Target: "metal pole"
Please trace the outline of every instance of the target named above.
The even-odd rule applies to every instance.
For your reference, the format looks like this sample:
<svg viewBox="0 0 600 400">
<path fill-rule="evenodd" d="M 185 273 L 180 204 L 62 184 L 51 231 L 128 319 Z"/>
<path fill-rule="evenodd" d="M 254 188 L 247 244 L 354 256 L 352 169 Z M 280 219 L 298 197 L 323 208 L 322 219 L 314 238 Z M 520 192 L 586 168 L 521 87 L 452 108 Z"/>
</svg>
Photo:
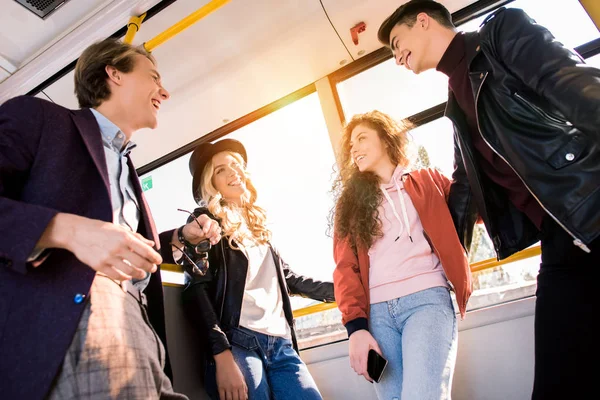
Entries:
<svg viewBox="0 0 600 400">
<path fill-rule="evenodd" d="M 219 8 L 231 0 L 212 0 L 204 6 L 175 24 L 145 43 L 144 44 L 144 48 L 149 52 L 181 32 L 198 21 Z"/>
</svg>

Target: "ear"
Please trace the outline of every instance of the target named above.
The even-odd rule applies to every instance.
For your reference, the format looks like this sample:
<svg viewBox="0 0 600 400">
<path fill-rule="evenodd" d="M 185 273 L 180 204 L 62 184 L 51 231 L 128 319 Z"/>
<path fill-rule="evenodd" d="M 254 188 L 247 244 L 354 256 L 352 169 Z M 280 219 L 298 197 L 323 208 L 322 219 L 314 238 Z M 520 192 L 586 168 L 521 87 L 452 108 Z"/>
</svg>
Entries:
<svg viewBox="0 0 600 400">
<path fill-rule="evenodd" d="M 113 83 L 120 86 L 121 85 L 121 81 L 122 73 L 117 69 L 114 66 L 106 65 L 105 70 L 107 74 L 108 79 Z"/>
<path fill-rule="evenodd" d="M 430 19 L 429 15 L 424 12 L 422 12 L 418 14 L 416 18 L 416 24 L 421 28 L 427 29 L 429 25 Z"/>
</svg>

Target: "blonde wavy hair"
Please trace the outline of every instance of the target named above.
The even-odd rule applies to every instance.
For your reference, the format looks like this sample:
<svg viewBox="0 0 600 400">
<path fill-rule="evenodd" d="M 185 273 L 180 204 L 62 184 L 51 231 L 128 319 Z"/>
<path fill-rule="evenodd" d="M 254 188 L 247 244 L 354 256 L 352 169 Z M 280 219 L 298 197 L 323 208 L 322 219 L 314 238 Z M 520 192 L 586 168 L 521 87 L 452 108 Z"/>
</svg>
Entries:
<svg viewBox="0 0 600 400">
<path fill-rule="evenodd" d="M 233 248 L 239 248 L 234 242 L 240 243 L 249 240 L 257 244 L 266 244 L 271 240 L 272 234 L 266 226 L 267 219 L 265 210 L 255 204 L 257 197 L 257 191 L 250 178 L 243 158 L 238 152 L 225 151 L 230 155 L 242 166 L 243 178 L 245 182 L 246 190 L 240 206 L 223 198 L 213 184 L 214 164 L 212 159 L 205 165 L 201 178 L 201 197 L 207 204 L 208 210 L 216 217 L 220 219 L 222 235 L 227 238 L 229 245 Z"/>
</svg>

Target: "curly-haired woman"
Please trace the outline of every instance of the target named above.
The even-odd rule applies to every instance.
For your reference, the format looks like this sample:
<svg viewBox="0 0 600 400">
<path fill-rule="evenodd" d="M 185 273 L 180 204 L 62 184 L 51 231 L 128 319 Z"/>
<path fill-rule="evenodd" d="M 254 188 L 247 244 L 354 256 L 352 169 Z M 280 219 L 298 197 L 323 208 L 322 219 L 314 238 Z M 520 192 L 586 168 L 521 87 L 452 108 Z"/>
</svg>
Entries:
<svg viewBox="0 0 600 400">
<path fill-rule="evenodd" d="M 409 125 L 396 123 L 391 117 L 378 111 L 354 116 L 344 129 L 341 150 L 341 172 L 334 186 L 337 197 L 334 213 L 334 256 L 336 267 L 334 274 L 335 296 L 348 332 L 350 363 L 356 373 L 372 381 L 367 371 L 368 352 L 372 349 L 388 360 L 388 364 L 375 389 L 379 399 L 449 399 L 457 349 L 457 323 L 450 292 L 454 290 L 461 317 L 465 315 L 467 302 L 471 292 L 471 277 L 466 253 L 459 240 L 446 202 L 452 182 L 435 169 L 410 170 L 407 153 Z"/>
</svg>

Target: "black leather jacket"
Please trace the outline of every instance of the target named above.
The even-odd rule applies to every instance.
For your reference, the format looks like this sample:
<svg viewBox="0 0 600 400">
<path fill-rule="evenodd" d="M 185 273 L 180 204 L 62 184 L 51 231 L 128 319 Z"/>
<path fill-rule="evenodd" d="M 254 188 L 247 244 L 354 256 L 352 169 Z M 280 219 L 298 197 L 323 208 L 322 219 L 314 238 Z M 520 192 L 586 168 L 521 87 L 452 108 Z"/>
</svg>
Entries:
<svg viewBox="0 0 600 400">
<path fill-rule="evenodd" d="M 557 42 L 548 30 L 534 23 L 522 10 L 502 8 L 488 17 L 479 32 L 465 34 L 469 75 L 472 86 L 479 130 L 483 138 L 495 153 L 508 163 L 550 216 L 574 238 L 574 243 L 583 248 L 600 234 L 600 70 L 586 65 L 578 55 Z M 478 167 L 464 114 L 450 91 L 445 114 L 455 125 L 455 169 L 449 203 L 460 236 L 468 249 L 477 212 L 482 217 L 500 260 L 538 241 L 538 230 L 530 220 L 512 205 L 504 190 L 489 180 Z"/>
<path fill-rule="evenodd" d="M 248 264 L 248 260 L 242 251 L 231 248 L 227 239 L 223 238 L 219 243 L 211 248 L 208 255 L 209 267 L 207 273 L 203 276 L 194 272 L 189 264 L 184 265 L 186 284 L 182 295 L 184 308 L 200 336 L 206 336 L 209 355 L 216 355 L 231 347 L 227 335 L 228 331 L 239 326 L 240 315 L 245 287 Z M 284 314 L 291 329 L 294 348 L 298 351 L 294 327 L 294 320 L 289 295 L 299 295 L 325 302 L 334 302 L 333 283 L 317 281 L 294 273 L 283 260 L 275 248 L 271 246 L 273 256 L 277 270 L 277 275 L 282 295 Z M 194 211 L 195 216 L 206 214 L 213 219 L 217 220 L 204 208 L 199 208 Z"/>
</svg>

